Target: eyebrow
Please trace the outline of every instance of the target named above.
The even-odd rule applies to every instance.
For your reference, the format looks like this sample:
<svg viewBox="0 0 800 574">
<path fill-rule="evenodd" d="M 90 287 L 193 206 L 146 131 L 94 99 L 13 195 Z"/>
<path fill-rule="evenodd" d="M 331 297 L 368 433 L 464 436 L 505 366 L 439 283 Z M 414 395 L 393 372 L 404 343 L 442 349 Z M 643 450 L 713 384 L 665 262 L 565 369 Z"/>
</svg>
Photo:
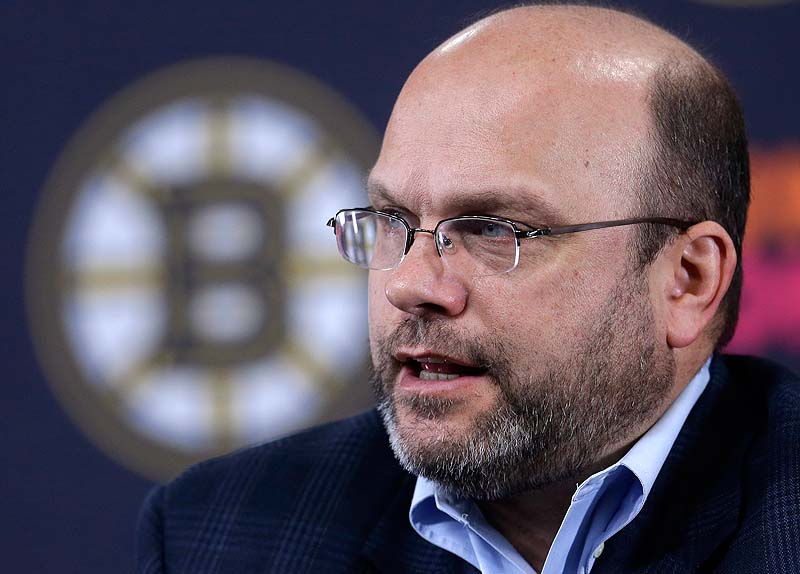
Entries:
<svg viewBox="0 0 800 574">
<path fill-rule="evenodd" d="M 563 224 L 563 216 L 557 208 L 529 189 L 512 187 L 487 189 L 460 189 L 456 192 L 448 193 L 441 207 L 442 211 L 454 215 L 479 214 L 504 216 L 529 225 L 544 225 L 552 227 Z M 415 201 L 414 197 L 402 199 L 381 183 L 370 179 L 366 185 L 370 201 L 380 200 L 399 207 L 403 207 L 423 201 Z M 423 208 L 429 206 L 423 204 Z"/>
</svg>

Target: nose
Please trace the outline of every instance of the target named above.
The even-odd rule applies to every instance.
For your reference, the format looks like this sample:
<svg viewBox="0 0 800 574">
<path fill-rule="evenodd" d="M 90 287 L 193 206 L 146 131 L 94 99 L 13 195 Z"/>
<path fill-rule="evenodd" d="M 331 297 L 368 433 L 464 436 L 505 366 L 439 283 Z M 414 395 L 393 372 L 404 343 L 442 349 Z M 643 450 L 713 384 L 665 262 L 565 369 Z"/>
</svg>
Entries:
<svg viewBox="0 0 800 574">
<path fill-rule="evenodd" d="M 434 315 L 456 316 L 463 312 L 467 304 L 468 292 L 465 282 L 455 273 L 448 271 L 432 243 L 433 239 L 432 235 L 417 233 L 414 244 L 400 265 L 389 273 L 385 286 L 385 294 L 389 302 L 395 307 L 405 312 L 419 316 Z"/>
</svg>

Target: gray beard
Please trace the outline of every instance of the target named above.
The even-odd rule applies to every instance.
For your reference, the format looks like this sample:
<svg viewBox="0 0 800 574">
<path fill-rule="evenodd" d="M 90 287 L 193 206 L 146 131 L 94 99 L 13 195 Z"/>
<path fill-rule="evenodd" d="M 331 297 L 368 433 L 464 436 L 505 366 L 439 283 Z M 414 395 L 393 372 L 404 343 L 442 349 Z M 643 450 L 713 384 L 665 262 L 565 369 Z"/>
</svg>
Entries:
<svg viewBox="0 0 800 574">
<path fill-rule="evenodd" d="M 597 464 L 610 445 L 619 444 L 653 418 L 664 404 L 674 381 L 675 364 L 672 352 L 657 353 L 651 311 L 647 303 L 645 281 L 638 275 L 621 282 L 594 318 L 592 330 L 576 349 L 555 363 L 548 356 L 549 371 L 535 380 L 511 356 L 503 343 L 509 333 L 495 333 L 483 340 L 458 335 L 444 319 L 407 319 L 388 337 L 373 341 L 376 350 L 371 381 L 394 454 L 407 471 L 426 478 L 452 494 L 480 501 L 501 499 L 580 476 Z M 468 432 L 457 437 L 445 433 L 421 441 L 414 431 L 417 425 L 425 425 L 458 406 L 458 400 L 416 395 L 405 396 L 400 404 L 414 416 L 414 424 L 399 425 L 393 389 L 400 367 L 391 355 L 399 345 L 446 349 L 473 364 L 482 365 L 500 390 L 494 407 L 476 417 Z"/>
</svg>

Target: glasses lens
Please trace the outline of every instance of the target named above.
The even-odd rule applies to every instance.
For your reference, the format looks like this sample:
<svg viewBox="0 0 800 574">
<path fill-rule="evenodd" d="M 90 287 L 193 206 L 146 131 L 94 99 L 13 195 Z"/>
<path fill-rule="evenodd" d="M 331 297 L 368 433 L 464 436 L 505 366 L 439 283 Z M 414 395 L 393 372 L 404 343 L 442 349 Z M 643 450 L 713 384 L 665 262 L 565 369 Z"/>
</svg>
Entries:
<svg viewBox="0 0 800 574">
<path fill-rule="evenodd" d="M 466 217 L 447 221 L 440 224 L 437 231 L 437 240 L 440 246 L 443 258 L 448 265 L 473 276 L 492 275 L 507 272 L 516 267 L 518 255 L 518 244 L 514 228 L 510 223 L 477 217 Z"/>
<path fill-rule="evenodd" d="M 387 270 L 396 267 L 402 259 L 404 253 L 407 235 L 406 227 L 400 219 L 362 210 L 345 210 L 336 215 L 336 234 L 339 251 L 346 260 L 363 268 L 378 270 Z"/>
</svg>

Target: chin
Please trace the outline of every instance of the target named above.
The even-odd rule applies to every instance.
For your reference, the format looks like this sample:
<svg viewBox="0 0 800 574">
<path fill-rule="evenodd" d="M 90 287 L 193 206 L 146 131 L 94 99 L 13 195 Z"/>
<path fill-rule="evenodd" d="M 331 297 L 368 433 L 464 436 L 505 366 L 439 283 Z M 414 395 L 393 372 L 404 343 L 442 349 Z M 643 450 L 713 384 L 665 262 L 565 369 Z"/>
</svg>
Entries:
<svg viewBox="0 0 800 574">
<path fill-rule="evenodd" d="M 399 431 L 407 437 L 414 437 L 420 441 L 449 439 L 453 440 L 471 433 L 476 419 L 492 405 L 481 405 L 481 395 L 450 397 L 437 394 L 415 393 L 399 393 L 394 402 L 395 420 Z"/>
</svg>

